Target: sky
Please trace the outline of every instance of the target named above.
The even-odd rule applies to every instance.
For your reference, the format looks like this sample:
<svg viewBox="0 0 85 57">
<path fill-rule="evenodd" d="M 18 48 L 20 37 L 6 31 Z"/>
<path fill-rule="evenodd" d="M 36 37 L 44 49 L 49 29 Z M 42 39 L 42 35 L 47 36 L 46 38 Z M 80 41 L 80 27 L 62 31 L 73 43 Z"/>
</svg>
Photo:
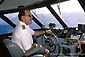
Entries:
<svg viewBox="0 0 85 57">
<path fill-rule="evenodd" d="M 77 27 L 79 23 L 80 24 L 85 24 L 85 13 L 81 6 L 77 0 L 72 0 L 58 4 L 60 7 L 61 16 L 59 13 L 59 9 L 58 11 L 57 5 L 52 5 L 52 6 L 55 10 L 61 17 L 64 22 L 70 27 L 70 26 L 75 27 Z M 55 6 L 56 6 L 56 7 L 55 8 Z"/>
<path fill-rule="evenodd" d="M 82 12 L 83 11 L 82 8 L 77 0 L 69 0 L 71 1 L 64 2 L 60 4 L 61 10 L 61 11 L 68 12 L 77 12 L 81 11 Z"/>
</svg>

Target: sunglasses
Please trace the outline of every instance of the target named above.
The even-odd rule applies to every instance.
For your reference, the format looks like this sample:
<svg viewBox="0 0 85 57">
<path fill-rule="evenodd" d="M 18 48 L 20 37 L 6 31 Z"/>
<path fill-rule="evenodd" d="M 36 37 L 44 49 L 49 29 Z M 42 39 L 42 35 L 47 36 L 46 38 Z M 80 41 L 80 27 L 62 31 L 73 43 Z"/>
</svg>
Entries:
<svg viewBox="0 0 85 57">
<path fill-rule="evenodd" d="M 34 15 L 30 14 L 27 14 L 29 15 L 23 15 L 25 16 L 29 16 L 30 17 Z"/>
</svg>

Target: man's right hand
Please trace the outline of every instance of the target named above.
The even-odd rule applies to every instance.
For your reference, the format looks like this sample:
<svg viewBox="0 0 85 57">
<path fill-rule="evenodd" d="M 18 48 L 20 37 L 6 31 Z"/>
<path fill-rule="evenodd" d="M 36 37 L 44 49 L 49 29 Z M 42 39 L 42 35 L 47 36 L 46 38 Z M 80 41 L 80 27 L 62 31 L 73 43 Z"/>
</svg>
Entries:
<svg viewBox="0 0 85 57">
<path fill-rule="evenodd" d="M 38 47 L 38 44 L 34 43 L 32 45 L 33 48 Z"/>
</svg>

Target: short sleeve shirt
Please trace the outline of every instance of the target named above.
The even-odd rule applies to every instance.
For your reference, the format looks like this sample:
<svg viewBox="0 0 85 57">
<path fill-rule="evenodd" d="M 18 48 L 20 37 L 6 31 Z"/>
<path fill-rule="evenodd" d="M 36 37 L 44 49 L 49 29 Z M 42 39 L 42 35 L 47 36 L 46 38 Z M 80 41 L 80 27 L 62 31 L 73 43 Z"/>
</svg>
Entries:
<svg viewBox="0 0 85 57">
<path fill-rule="evenodd" d="M 16 26 L 12 36 L 12 42 L 16 43 L 19 47 L 20 45 L 20 47 L 25 53 L 25 50 L 29 50 L 31 47 L 33 43 L 32 35 L 34 34 L 34 31 L 27 25 L 21 21 L 20 20 L 17 26 Z"/>
</svg>

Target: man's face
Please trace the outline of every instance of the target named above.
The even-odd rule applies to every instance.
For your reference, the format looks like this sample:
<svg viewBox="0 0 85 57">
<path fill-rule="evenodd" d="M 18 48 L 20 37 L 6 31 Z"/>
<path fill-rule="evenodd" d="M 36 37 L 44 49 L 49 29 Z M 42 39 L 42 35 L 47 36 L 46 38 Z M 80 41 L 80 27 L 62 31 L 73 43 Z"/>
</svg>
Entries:
<svg viewBox="0 0 85 57">
<path fill-rule="evenodd" d="M 32 20 L 33 16 L 32 17 L 30 11 L 26 10 L 25 11 L 25 16 L 22 16 L 22 20 L 25 24 L 29 25 L 27 24 L 32 24 Z"/>
</svg>

